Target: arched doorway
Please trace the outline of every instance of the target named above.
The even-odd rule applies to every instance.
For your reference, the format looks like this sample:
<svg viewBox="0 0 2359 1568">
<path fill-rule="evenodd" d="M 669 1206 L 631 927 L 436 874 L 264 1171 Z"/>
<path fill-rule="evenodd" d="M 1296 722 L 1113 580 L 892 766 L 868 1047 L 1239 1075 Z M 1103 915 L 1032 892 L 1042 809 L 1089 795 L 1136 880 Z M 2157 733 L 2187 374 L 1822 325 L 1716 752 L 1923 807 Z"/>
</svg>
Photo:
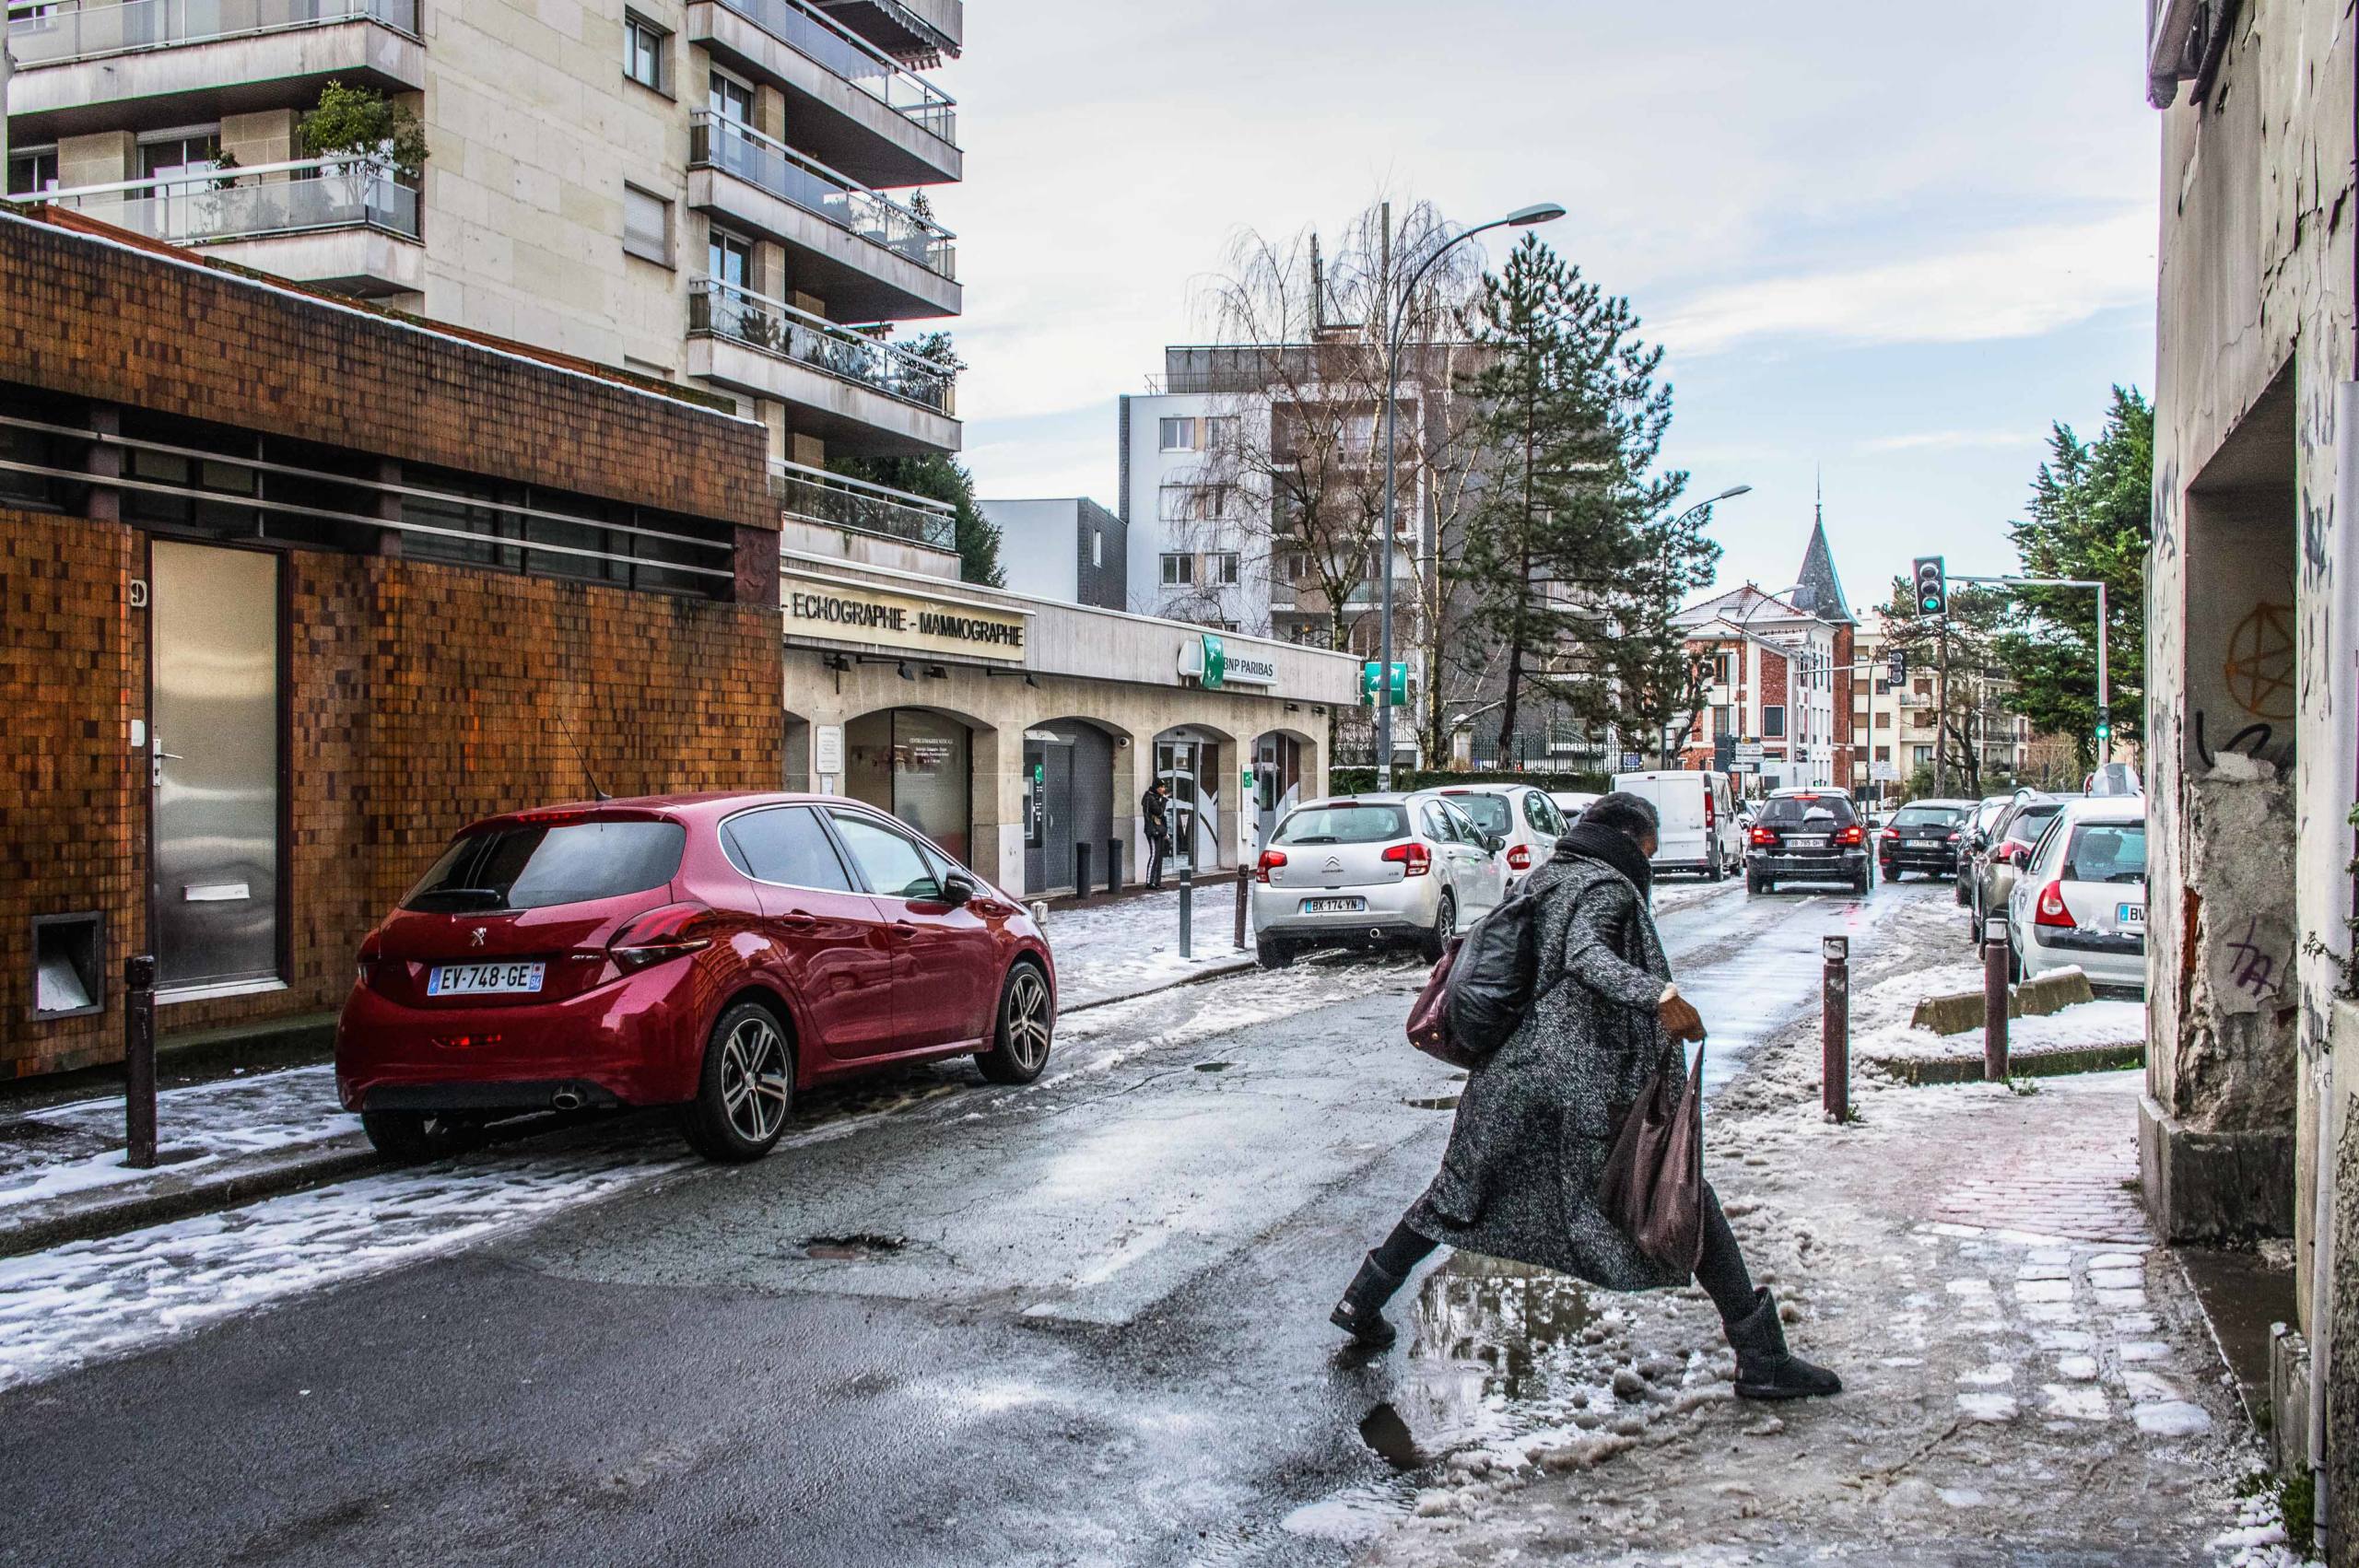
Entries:
<svg viewBox="0 0 2359 1568">
<path fill-rule="evenodd" d="M 1183 868 L 1205 872 L 1231 860 L 1237 829 L 1227 807 L 1234 803 L 1238 791 L 1224 788 L 1223 779 L 1237 753 L 1235 737 L 1200 724 L 1176 727 L 1157 733 L 1153 743 L 1151 779 L 1168 784 L 1171 794 L 1169 815 L 1173 848 L 1165 866 L 1168 872 Z"/>
<path fill-rule="evenodd" d="M 1104 883 L 1114 855 L 1114 755 L 1118 737 L 1097 722 L 1074 717 L 1027 725 L 1024 738 L 1024 836 L 1027 892 L 1037 894 L 1083 892 Z"/>
<path fill-rule="evenodd" d="M 1254 779 L 1257 843 L 1265 843 L 1279 816 L 1315 786 L 1314 773 L 1305 771 L 1316 755 L 1316 743 L 1310 737 L 1296 731 L 1273 730 L 1260 734 L 1253 743 L 1252 766 Z"/>
<path fill-rule="evenodd" d="M 844 728 L 845 793 L 887 812 L 926 835 L 963 863 L 972 866 L 973 794 L 973 732 L 968 725 L 948 714 L 927 708 L 898 708 L 874 711 L 850 720 Z"/>
</svg>

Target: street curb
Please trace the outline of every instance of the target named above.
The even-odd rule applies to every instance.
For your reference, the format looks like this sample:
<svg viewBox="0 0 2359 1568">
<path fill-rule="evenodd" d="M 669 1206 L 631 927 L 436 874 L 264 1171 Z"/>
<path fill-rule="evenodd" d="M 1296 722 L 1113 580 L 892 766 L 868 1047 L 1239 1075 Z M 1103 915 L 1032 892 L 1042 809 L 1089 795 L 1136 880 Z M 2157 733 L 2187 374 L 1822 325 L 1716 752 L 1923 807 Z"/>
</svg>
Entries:
<svg viewBox="0 0 2359 1568">
<path fill-rule="evenodd" d="M 1228 959 L 1210 965 L 1204 968 L 1133 991 L 1119 993 L 1060 1006 L 1059 1017 L 1157 994 L 1167 990 L 1215 979 L 1256 967 L 1258 961 L 1250 948 Z"/>
<path fill-rule="evenodd" d="M 147 1190 L 101 1201 L 68 1205 L 62 1200 L 29 1207 L 41 1211 L 0 1223 L 0 1258 L 18 1256 L 71 1242 L 102 1239 L 178 1219 L 233 1208 L 381 1168 L 388 1163 L 372 1149 L 351 1135 L 330 1142 L 293 1151 L 239 1169 L 217 1172 L 174 1184 L 166 1190 Z"/>
<path fill-rule="evenodd" d="M 2008 1055 L 2011 1077 L 2036 1077 L 2113 1071 L 2144 1065 L 2145 1047 L 2142 1042 L 2118 1045 L 2016 1052 Z M 1939 1058 L 1861 1058 L 1860 1065 L 1872 1066 L 1912 1086 L 1983 1082 L 1983 1060 L 1978 1055 Z"/>
<path fill-rule="evenodd" d="M 355 1134 L 328 1142 L 261 1157 L 239 1168 L 178 1179 L 167 1175 L 153 1179 L 159 1188 L 94 1201 L 60 1199 L 34 1206 L 22 1218 L 0 1218 L 0 1258 L 20 1256 L 71 1242 L 99 1240 L 194 1215 L 230 1209 L 393 1166 Z M 1229 960 L 1137 990 L 1073 1004 L 1059 1010 L 1062 1017 L 1252 969 L 1256 963 L 1250 950 Z"/>
</svg>

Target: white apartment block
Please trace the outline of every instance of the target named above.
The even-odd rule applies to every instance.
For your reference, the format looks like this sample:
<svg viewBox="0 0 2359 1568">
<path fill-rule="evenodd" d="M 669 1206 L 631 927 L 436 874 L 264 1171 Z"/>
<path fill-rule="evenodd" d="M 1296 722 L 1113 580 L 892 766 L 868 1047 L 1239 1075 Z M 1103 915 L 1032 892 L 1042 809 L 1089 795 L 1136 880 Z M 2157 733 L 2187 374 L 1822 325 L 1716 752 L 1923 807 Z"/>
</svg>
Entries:
<svg viewBox="0 0 2359 1568">
<path fill-rule="evenodd" d="M 1226 439 L 1216 420 L 1253 419 L 1262 427 L 1258 439 L 1265 441 L 1271 409 L 1267 400 L 1227 392 L 1176 392 L 1121 398 L 1121 491 L 1118 511 L 1126 524 L 1130 611 L 1162 615 L 1264 636 L 1273 635 L 1273 578 L 1267 494 L 1255 486 L 1220 484 L 1213 471 L 1213 453 Z M 1276 595 L 1291 604 L 1290 592 Z"/>
<path fill-rule="evenodd" d="M 895 564 L 938 570 L 951 527 L 940 505 L 827 474 L 829 456 L 948 453 L 960 446 L 952 374 L 903 347 L 896 326 L 957 315 L 954 239 L 907 192 L 962 178 L 954 101 L 924 75 L 962 42 L 959 0 L 7 0 L 7 192 L 36 195 L 153 238 L 447 323 L 711 392 L 768 426 L 791 547 L 823 548 L 847 526 L 906 543 Z M 418 115 L 428 154 L 417 174 L 368 158 L 305 158 L 296 127 L 330 81 L 373 88 Z"/>
</svg>

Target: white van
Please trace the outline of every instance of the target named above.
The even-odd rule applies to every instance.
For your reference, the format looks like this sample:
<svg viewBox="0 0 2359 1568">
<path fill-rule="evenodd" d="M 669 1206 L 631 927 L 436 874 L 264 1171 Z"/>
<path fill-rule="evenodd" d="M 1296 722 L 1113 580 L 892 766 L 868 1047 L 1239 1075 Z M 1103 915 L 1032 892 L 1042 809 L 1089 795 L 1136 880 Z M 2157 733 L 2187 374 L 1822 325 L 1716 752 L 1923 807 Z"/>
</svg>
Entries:
<svg viewBox="0 0 2359 1568">
<path fill-rule="evenodd" d="M 1730 775 L 1708 771 L 1659 770 L 1615 775 L 1613 789 L 1638 795 L 1653 803 L 1659 814 L 1658 847 L 1651 862 L 1656 870 L 1695 871 L 1716 882 L 1744 862 L 1744 836 L 1738 819 L 1739 806 Z"/>
</svg>

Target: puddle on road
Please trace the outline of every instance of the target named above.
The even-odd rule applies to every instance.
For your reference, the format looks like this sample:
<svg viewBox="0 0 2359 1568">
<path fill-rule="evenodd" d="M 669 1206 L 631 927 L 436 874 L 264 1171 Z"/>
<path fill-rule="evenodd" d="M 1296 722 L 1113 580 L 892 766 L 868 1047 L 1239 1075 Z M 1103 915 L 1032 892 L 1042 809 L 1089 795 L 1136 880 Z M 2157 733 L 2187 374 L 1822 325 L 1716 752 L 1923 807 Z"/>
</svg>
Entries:
<svg viewBox="0 0 2359 1568">
<path fill-rule="evenodd" d="M 1450 1110 L 1456 1108 L 1460 1103 L 1461 1095 L 1450 1095 L 1405 1099 L 1402 1103 L 1409 1107 L 1439 1110 Z"/>
<path fill-rule="evenodd" d="M 1527 1265 L 1458 1252 L 1427 1278 L 1415 1306 L 1415 1331 L 1411 1361 L 1485 1367 L 1483 1393 L 1511 1402 L 1546 1395 L 1581 1379 L 1582 1332 L 1602 1318 L 1584 1283 L 1568 1276 Z"/>
<path fill-rule="evenodd" d="M 1212 1061 L 1195 1064 L 1193 1071 L 1205 1073 L 1216 1073 L 1224 1071 L 1236 1064 L 1226 1061 Z"/>
<path fill-rule="evenodd" d="M 1390 1401 L 1378 1404 L 1359 1423 L 1359 1433 L 1365 1444 L 1396 1470 L 1414 1471 L 1423 1467 L 1427 1461 L 1417 1448 L 1414 1434 Z"/>
<path fill-rule="evenodd" d="M 903 1238 L 863 1234 L 844 1236 L 817 1236 L 807 1238 L 802 1245 L 805 1258 L 819 1260 L 857 1261 L 870 1260 L 897 1254 L 908 1245 Z"/>
</svg>

